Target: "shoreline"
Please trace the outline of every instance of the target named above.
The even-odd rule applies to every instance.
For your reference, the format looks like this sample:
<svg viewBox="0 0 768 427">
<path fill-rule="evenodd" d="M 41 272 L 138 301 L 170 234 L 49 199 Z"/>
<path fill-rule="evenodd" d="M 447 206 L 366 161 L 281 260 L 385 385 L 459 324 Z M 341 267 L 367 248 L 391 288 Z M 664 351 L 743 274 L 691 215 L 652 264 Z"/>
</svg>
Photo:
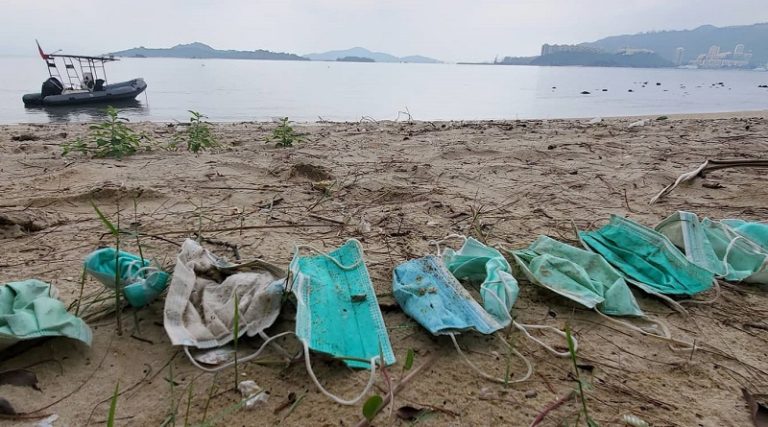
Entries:
<svg viewBox="0 0 768 427">
<path fill-rule="evenodd" d="M 655 114 L 616 116 L 603 116 L 602 119 L 607 120 L 655 119 L 664 115 L 671 120 L 700 119 L 710 119 L 714 120 L 734 118 L 768 118 L 768 108 L 759 110 L 732 111 L 718 112 Z M 591 120 L 596 117 L 565 117 L 561 118 L 482 119 L 442 120 L 412 120 L 410 123 L 509 123 L 527 121 L 578 122 Z M 335 125 L 344 125 L 364 123 L 396 124 L 409 123 L 407 120 L 389 120 L 362 119 L 355 121 L 336 121 L 332 120 L 298 121 L 290 120 L 293 125 L 320 125 L 324 124 Z M 46 125 L 55 126 L 61 126 L 83 124 L 91 124 L 99 121 L 97 120 L 89 121 L 51 122 L 28 122 L 0 123 L 0 127 L 34 126 L 33 127 Z M 272 120 L 237 121 L 223 121 L 207 120 L 207 122 L 216 125 L 241 124 L 258 124 L 265 125 L 277 122 L 276 118 Z M 185 124 L 176 120 L 156 121 L 148 120 L 130 121 L 132 125 L 151 124 Z"/>
</svg>

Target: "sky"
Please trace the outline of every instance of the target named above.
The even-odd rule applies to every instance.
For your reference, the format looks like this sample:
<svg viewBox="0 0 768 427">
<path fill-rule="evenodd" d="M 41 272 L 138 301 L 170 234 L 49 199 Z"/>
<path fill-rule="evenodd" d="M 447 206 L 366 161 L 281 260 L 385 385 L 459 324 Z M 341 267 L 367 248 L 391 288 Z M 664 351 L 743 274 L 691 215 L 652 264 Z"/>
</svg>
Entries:
<svg viewBox="0 0 768 427">
<path fill-rule="evenodd" d="M 67 53 L 96 54 L 136 47 L 168 47 L 181 43 L 199 41 L 220 49 L 254 50 L 263 49 L 303 54 L 360 46 L 400 56 L 419 54 L 450 62 L 492 60 L 496 57 L 538 55 L 542 43 L 575 43 L 594 40 L 611 35 L 670 29 L 691 29 L 704 24 L 721 26 L 749 24 L 768 21 L 768 8 L 763 0 L 366 0 L 135 0 L 128 1 L 80 0 L 0 0 L 0 55 L 36 55 L 34 40 L 38 39 L 47 52 L 62 49 Z"/>
</svg>

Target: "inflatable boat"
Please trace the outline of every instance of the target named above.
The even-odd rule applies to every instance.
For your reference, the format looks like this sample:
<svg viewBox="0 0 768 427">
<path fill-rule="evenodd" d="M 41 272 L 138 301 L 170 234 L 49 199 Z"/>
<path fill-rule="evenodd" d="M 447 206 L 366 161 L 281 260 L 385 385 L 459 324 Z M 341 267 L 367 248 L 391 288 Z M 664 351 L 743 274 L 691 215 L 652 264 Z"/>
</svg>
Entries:
<svg viewBox="0 0 768 427">
<path fill-rule="evenodd" d="M 147 84 L 141 77 L 120 83 L 108 84 L 106 80 L 106 74 L 105 63 L 118 60 L 111 56 L 95 57 L 91 56 L 53 54 L 45 54 L 38 42 L 37 46 L 40 55 L 47 65 L 49 74 L 49 78 L 43 82 L 40 93 L 24 94 L 22 100 L 26 107 L 47 106 L 63 106 L 100 103 L 107 104 L 119 101 L 131 100 L 146 90 Z M 59 72 L 59 64 L 63 65 L 64 73 Z"/>
<path fill-rule="evenodd" d="M 63 86 L 59 80 L 54 77 L 51 77 L 43 83 L 43 87 L 40 93 L 27 94 L 22 97 L 25 106 L 58 106 L 83 104 L 104 103 L 133 99 L 140 94 L 146 89 L 147 85 L 143 79 L 139 78 L 124 82 L 106 85 L 94 85 L 94 89 L 84 89 L 64 90 Z"/>
</svg>

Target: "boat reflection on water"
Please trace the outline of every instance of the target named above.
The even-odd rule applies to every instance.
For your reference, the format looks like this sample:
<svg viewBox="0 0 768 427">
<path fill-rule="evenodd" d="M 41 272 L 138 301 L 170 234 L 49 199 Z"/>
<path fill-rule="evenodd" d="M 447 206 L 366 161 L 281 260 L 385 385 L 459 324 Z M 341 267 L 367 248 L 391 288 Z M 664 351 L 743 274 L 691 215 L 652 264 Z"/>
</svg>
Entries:
<svg viewBox="0 0 768 427">
<path fill-rule="evenodd" d="M 47 115 L 49 122 L 54 123 L 83 122 L 94 122 L 101 121 L 107 117 L 107 105 L 81 105 L 77 106 L 26 106 L 27 113 L 35 115 Z M 121 117 L 127 118 L 131 121 L 138 121 L 145 119 L 149 116 L 149 107 L 144 105 L 141 101 L 132 99 L 130 100 L 115 101 L 109 104 L 109 105 L 117 109 Z"/>
</svg>

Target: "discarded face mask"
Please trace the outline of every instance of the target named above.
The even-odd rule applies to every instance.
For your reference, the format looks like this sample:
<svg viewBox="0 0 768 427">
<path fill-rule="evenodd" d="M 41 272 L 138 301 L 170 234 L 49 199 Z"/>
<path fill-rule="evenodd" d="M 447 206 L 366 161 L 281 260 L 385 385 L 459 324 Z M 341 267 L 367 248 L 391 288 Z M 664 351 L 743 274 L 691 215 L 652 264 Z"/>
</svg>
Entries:
<svg viewBox="0 0 768 427">
<path fill-rule="evenodd" d="M 623 277 L 598 254 L 574 247 L 542 235 L 528 249 L 511 252 L 516 261 L 530 281 L 587 307 L 612 316 L 645 316 Z"/>
<path fill-rule="evenodd" d="M 286 272 L 278 267 L 261 260 L 256 260 L 242 264 L 233 264 L 219 258 L 189 238 L 183 244 L 177 260 L 165 302 L 164 325 L 172 344 L 183 346 L 192 363 L 204 370 L 214 371 L 226 368 L 230 363 L 210 369 L 197 365 L 188 348 L 207 349 L 220 347 L 234 340 L 235 304 L 237 299 L 239 337 L 246 335 L 250 337 L 258 335 L 267 340 L 257 352 L 245 358 L 238 358 L 241 363 L 258 356 L 270 339 L 264 332 L 278 317 L 284 292 Z"/>
<path fill-rule="evenodd" d="M 297 246 L 290 268 L 292 278 L 291 291 L 295 296 L 297 305 L 295 334 L 304 346 L 306 367 L 317 387 L 326 395 L 341 404 L 353 404 L 361 399 L 373 385 L 376 363 L 390 365 L 396 362 L 394 354 L 366 265 L 361 245 L 357 240 L 351 239 L 337 249 L 327 254 L 308 246 Z M 353 400 L 344 400 L 332 395 L 320 385 L 311 368 L 309 361 L 309 349 L 341 359 L 349 368 L 371 368 L 371 377 L 365 390 Z M 309 249 L 319 254 L 314 256 L 300 256 L 301 248 Z"/>
<path fill-rule="evenodd" d="M 579 230 L 578 235 L 584 247 L 599 254 L 622 274 L 628 282 L 651 294 L 660 295 L 694 295 L 709 290 L 715 281 L 713 274 L 689 261 L 674 245 L 668 238 L 654 230 L 622 217 L 612 215 L 609 224 L 598 230 L 587 232 Z"/>
<path fill-rule="evenodd" d="M 116 264 L 115 260 L 117 251 L 113 248 L 109 247 L 96 250 L 88 255 L 84 261 L 84 266 L 87 272 L 108 288 L 115 289 L 116 265 L 119 267 L 121 285 L 127 301 L 134 307 L 143 307 L 151 302 L 166 289 L 168 282 L 168 274 L 161 270 L 151 266 L 150 260 L 141 258 L 134 254 L 120 250 Z"/>
<path fill-rule="evenodd" d="M 738 219 L 724 219 L 719 221 L 729 227 L 738 234 L 745 237 L 755 243 L 759 245 L 766 251 L 768 251 L 768 224 L 760 222 L 750 222 Z"/>
<path fill-rule="evenodd" d="M 487 374 L 474 365 L 462 351 L 455 338 L 455 334 L 471 330 L 490 335 L 512 323 L 509 311 L 504 311 L 501 317 L 483 308 L 462 285 L 445 264 L 443 258 L 431 255 L 422 258 L 414 259 L 398 265 L 393 271 L 393 295 L 405 313 L 434 335 L 446 335 L 450 336 L 456 349 L 467 364 L 484 378 L 498 382 L 505 382 L 505 380 L 496 378 Z M 528 371 L 524 378 L 516 380 L 507 379 L 506 382 L 519 382 L 527 380 L 532 372 L 532 366 L 526 358 L 502 340 L 508 350 L 513 352 L 525 362 Z M 498 304 L 501 298 L 492 295 L 493 290 L 489 289 L 480 297 L 493 299 L 494 304 Z M 518 292 L 516 281 L 512 278 L 514 286 L 512 292 L 513 298 L 509 301 L 511 309 Z M 472 271 L 466 263 L 463 268 L 468 272 Z M 482 282 L 485 277 L 475 277 Z"/>
<path fill-rule="evenodd" d="M 46 337 L 62 336 L 78 340 L 90 346 L 92 339 L 91 330 L 83 320 L 69 313 L 63 303 L 57 299 L 58 291 L 53 286 L 38 280 L 32 279 L 18 282 L 11 282 L 0 286 L 0 351 L 20 341 Z"/>
<path fill-rule="evenodd" d="M 669 217 L 656 226 L 656 230 L 668 237 L 675 245 L 683 251 L 688 259 L 695 264 L 709 271 L 718 277 L 728 281 L 744 281 L 750 283 L 768 284 L 768 252 L 759 245 L 722 222 L 711 221 L 707 217 L 700 221 L 695 213 L 680 211 Z"/>
<path fill-rule="evenodd" d="M 463 236 L 450 236 L 447 238 L 456 237 L 464 239 L 464 245 L 457 251 L 447 247 L 440 255 L 438 246 L 438 252 L 449 271 L 459 280 L 467 280 L 473 283 L 480 283 L 480 292 L 484 307 L 487 312 L 492 314 L 506 326 L 511 320 L 510 312 L 517 298 L 519 291 L 517 282 L 511 273 L 511 266 L 499 251 L 480 242 L 473 238 L 467 238 Z"/>
</svg>

